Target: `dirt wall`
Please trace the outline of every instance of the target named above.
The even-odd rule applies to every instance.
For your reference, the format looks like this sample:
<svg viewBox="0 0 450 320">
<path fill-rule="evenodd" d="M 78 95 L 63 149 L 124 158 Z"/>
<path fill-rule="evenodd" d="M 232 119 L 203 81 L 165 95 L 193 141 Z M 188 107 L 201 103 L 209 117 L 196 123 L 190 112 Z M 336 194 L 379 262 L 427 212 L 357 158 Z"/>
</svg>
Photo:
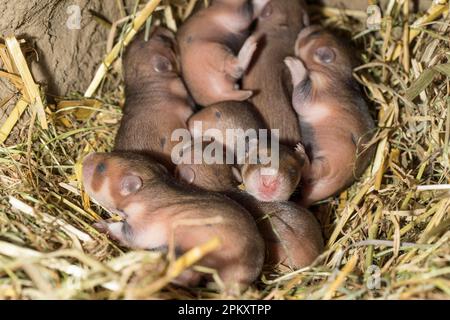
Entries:
<svg viewBox="0 0 450 320">
<path fill-rule="evenodd" d="M 99 1 L 79 0 L 20 0 L 16 1 L 0 0 L 0 37 L 12 34 L 19 38 L 23 38 L 32 43 L 37 52 L 37 56 L 33 55 L 31 66 L 33 75 L 37 81 L 46 85 L 48 93 L 56 95 L 64 95 L 72 91 L 84 91 L 91 80 L 94 72 L 105 53 L 106 41 L 108 30 L 92 18 L 90 10 L 100 13 L 111 21 L 117 20 L 120 16 L 116 1 L 112 0 Z M 0 84 L 0 92 L 5 91 L 5 86 Z"/>
</svg>

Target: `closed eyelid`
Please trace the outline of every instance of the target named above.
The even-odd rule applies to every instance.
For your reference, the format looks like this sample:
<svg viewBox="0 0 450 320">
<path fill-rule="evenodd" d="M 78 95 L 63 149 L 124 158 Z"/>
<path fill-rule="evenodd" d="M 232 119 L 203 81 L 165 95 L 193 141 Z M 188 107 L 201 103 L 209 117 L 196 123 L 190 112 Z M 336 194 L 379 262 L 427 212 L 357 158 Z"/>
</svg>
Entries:
<svg viewBox="0 0 450 320">
<path fill-rule="evenodd" d="M 337 55 L 334 49 L 334 48 L 327 46 L 321 46 L 315 50 L 314 54 L 321 62 L 326 63 L 331 63 L 336 61 Z"/>
<path fill-rule="evenodd" d="M 152 61 L 153 67 L 156 72 L 169 72 L 173 70 L 173 65 L 171 61 L 167 57 L 160 55 L 155 55 L 152 59 Z"/>
</svg>

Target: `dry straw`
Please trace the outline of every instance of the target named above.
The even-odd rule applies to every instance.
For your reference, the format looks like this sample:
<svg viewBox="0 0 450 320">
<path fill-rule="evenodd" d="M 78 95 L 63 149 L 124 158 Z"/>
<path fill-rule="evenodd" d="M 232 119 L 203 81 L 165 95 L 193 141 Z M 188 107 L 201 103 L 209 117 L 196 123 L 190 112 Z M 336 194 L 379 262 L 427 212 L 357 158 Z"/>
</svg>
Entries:
<svg viewBox="0 0 450 320">
<path fill-rule="evenodd" d="M 13 64 L 13 70 L 17 72 L 20 76 L 23 82 L 24 86 L 23 88 L 25 97 L 37 112 L 39 120 L 43 129 L 48 129 L 47 122 L 44 107 L 41 96 L 39 88 L 34 81 L 23 54 L 19 43 L 15 37 L 7 37 L 5 41 L 8 52 Z"/>
<path fill-rule="evenodd" d="M 390 0 L 384 9 L 380 30 L 367 30 L 365 12 L 324 7 L 314 8 L 311 19 L 353 37 L 362 63 L 353 73 L 365 91 L 378 126 L 372 143 L 377 145 L 376 156 L 364 177 L 340 196 L 325 201 L 317 214 L 321 221 L 327 243 L 327 249 L 312 266 L 299 270 L 266 269 L 259 282 L 239 298 L 263 299 L 450 299 L 450 163 L 449 158 L 450 120 L 450 50 L 448 1 L 434 2 L 427 12 L 417 13 L 405 6 L 413 1 Z M 202 289 L 185 290 L 169 284 L 170 280 L 219 245 L 215 238 L 177 260 L 153 252 L 125 250 L 91 227 L 100 217 L 108 218 L 109 214 L 86 198 L 80 188 L 80 160 L 88 151 L 110 151 L 120 116 L 120 106 L 123 100 L 123 87 L 114 85 L 121 72 L 109 67 L 142 25 L 161 23 L 176 29 L 193 11 L 197 1 L 149 1 L 138 7 L 138 14 L 128 11 L 121 0 L 116 0 L 121 19 L 131 16 L 129 23 L 114 25 L 121 29 L 111 52 L 107 54 L 85 96 L 66 97 L 46 109 L 53 111 L 47 131 L 43 126 L 30 126 L 31 118 L 24 121 L 23 128 L 16 125 L 19 134 L 10 134 L 12 128 L 27 105 L 33 106 L 42 121 L 44 108 L 39 99 L 39 91 L 28 76 L 23 63 L 11 57 L 11 48 L 16 55 L 20 49 L 13 39 L 8 40 L 9 45 L 0 44 L 1 76 L 18 88 L 19 97 L 8 97 L 0 103 L 2 108 L 14 99 L 15 107 L 0 131 L 2 142 L 9 135 L 6 143 L 0 143 L 0 299 L 75 298 L 85 299 L 154 298 L 216 298 L 225 297 L 218 291 Z M 103 81 L 102 90 L 97 90 Z"/>
<path fill-rule="evenodd" d="M 124 36 L 113 48 L 107 55 L 98 69 L 96 73 L 92 82 L 86 91 L 84 96 L 88 98 L 94 94 L 101 82 L 104 77 L 110 66 L 119 55 L 123 47 L 125 47 L 133 38 L 136 34 L 139 29 L 144 25 L 146 21 L 162 0 L 153 0 L 148 2 L 144 8 L 138 14 L 127 31 L 126 31 Z"/>
<path fill-rule="evenodd" d="M 0 127 L 0 143 L 5 142 L 14 127 L 27 107 L 31 105 L 34 113 L 37 113 L 42 129 L 48 129 L 48 127 L 45 110 L 39 87 L 34 81 L 22 51 L 19 41 L 13 35 L 5 38 L 5 45 L 0 44 L 0 61 L 3 65 L 5 70 L 0 70 L 0 77 L 5 79 L 12 83 L 21 94 L 15 106 L 9 114 L 7 118 Z M 1 106 L 3 106 L 7 103 L 2 103 Z M 11 99 L 7 99 L 7 102 Z"/>
</svg>

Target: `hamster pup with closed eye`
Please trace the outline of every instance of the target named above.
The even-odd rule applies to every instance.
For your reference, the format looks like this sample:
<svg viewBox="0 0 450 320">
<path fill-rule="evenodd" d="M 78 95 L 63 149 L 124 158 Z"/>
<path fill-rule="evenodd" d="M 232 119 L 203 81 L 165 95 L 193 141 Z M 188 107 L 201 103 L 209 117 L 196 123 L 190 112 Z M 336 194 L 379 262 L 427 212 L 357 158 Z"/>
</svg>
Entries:
<svg viewBox="0 0 450 320">
<path fill-rule="evenodd" d="M 310 167 L 305 171 L 301 193 L 300 203 L 307 206 L 336 194 L 350 185 L 360 176 L 370 163 L 374 151 L 372 147 L 363 151 L 363 146 L 369 142 L 375 125 L 361 91 L 352 74 L 354 61 L 350 49 L 339 39 L 319 26 L 312 26 L 302 30 L 299 34 L 295 46 L 295 57 L 287 57 L 285 62 L 291 73 L 294 89 L 292 98 L 293 106 L 298 115 L 303 142 L 310 159 Z"/>
<path fill-rule="evenodd" d="M 191 158 L 194 146 L 192 146 L 191 153 L 185 152 L 183 156 L 187 158 L 177 166 L 176 172 L 177 178 L 190 185 L 211 191 L 222 193 L 239 203 L 250 212 L 255 220 L 265 242 L 266 250 L 266 263 L 273 265 L 283 265 L 294 269 L 308 266 L 322 253 L 324 245 L 320 225 L 312 213 L 296 204 L 288 201 L 264 202 L 258 200 L 244 191 L 239 190 L 233 178 L 233 166 L 225 163 L 202 164 L 194 164 Z"/>
<path fill-rule="evenodd" d="M 294 46 L 297 36 L 301 29 L 309 24 L 309 19 L 306 9 L 306 5 L 303 0 L 271 0 L 266 5 L 257 20 L 254 34 L 258 39 L 258 46 L 251 63 L 242 81 L 242 89 L 255 92 L 250 100 L 261 115 L 267 127 L 271 129 L 278 129 L 280 142 L 288 146 L 296 146 L 301 140 L 299 124 L 296 118 L 296 114 L 292 106 L 292 84 L 289 72 L 284 63 L 285 57 L 294 55 Z"/>
<path fill-rule="evenodd" d="M 161 250 L 161 248 L 167 249 L 171 239 L 174 239 L 174 248 L 181 254 L 206 242 L 217 236 L 221 242 L 221 247 L 202 258 L 197 264 L 217 270 L 227 290 L 241 290 L 251 284 L 260 274 L 264 260 L 264 243 L 252 218 L 246 210 L 235 202 L 222 195 L 189 187 L 176 181 L 163 166 L 148 156 L 129 152 L 91 153 L 83 161 L 83 184 L 88 195 L 109 210 L 122 216 L 124 220 L 120 222 L 101 221 L 97 227 L 125 246 L 134 249 Z M 196 285 L 201 278 L 191 271 L 188 276 L 179 277 L 185 285 Z M 211 219 L 219 219 L 212 223 Z M 195 224 L 185 222 L 196 221 Z"/>
<path fill-rule="evenodd" d="M 253 21 L 257 18 L 263 7 L 268 0 L 213 0 L 209 7 L 200 10 L 187 19 L 178 31 L 177 36 L 180 47 L 182 71 L 187 86 L 195 101 L 200 105 L 205 106 L 222 101 L 235 100 L 242 101 L 247 99 L 252 95 L 251 91 L 238 90 L 237 81 L 242 77 L 250 62 L 257 45 L 257 39 L 250 35 L 249 29 Z"/>
<path fill-rule="evenodd" d="M 362 174 L 369 164 L 375 149 L 371 148 L 361 151 L 364 145 L 370 140 L 375 125 L 361 91 L 352 73 L 354 60 L 349 47 L 331 33 L 318 26 L 312 26 L 302 30 L 298 36 L 295 46 L 295 57 L 286 57 L 285 62 L 291 73 L 294 87 L 292 102 L 299 119 L 303 142 L 310 160 L 310 167 L 305 172 L 301 194 L 300 203 L 307 206 L 331 196 L 351 185 Z"/>
<path fill-rule="evenodd" d="M 246 140 L 247 135 L 258 142 L 260 130 L 266 129 L 262 120 L 257 111 L 250 102 L 227 101 L 212 105 L 201 110 L 188 119 L 188 128 L 195 139 L 212 133 L 214 141 L 219 142 L 241 159 L 236 159 L 238 171 L 236 177 L 244 184 L 246 191 L 261 201 L 275 201 L 288 200 L 295 191 L 301 179 L 305 164 L 309 161 L 303 149 L 297 149 L 280 145 L 278 149 L 278 170 L 269 175 L 265 171 L 270 172 L 268 168 L 272 167 L 273 163 L 258 162 L 260 158 L 272 159 L 271 141 L 267 141 L 267 147 L 253 146 Z M 239 130 L 243 135 L 240 140 L 235 136 L 228 138 L 231 128 L 235 134 Z M 198 132 L 197 124 L 201 124 L 202 132 Z M 238 144 L 245 144 L 239 148 Z M 254 130 L 252 136 L 250 130 Z M 245 152 L 244 156 L 239 154 Z M 257 161 L 250 161 L 252 158 Z"/>
<path fill-rule="evenodd" d="M 169 170 L 173 170 L 175 166 L 172 162 L 171 157 L 172 148 L 178 143 L 171 140 L 173 130 L 187 128 L 186 122 L 193 112 L 193 106 L 187 91 L 180 76 L 177 45 L 174 34 L 170 31 L 162 27 L 155 27 L 152 32 L 147 43 L 144 38 L 145 34 L 142 30 L 128 47 L 123 58 L 123 63 L 125 83 L 125 95 L 126 99 L 120 126 L 116 137 L 114 150 L 139 152 L 148 154 L 166 166 Z"/>
</svg>

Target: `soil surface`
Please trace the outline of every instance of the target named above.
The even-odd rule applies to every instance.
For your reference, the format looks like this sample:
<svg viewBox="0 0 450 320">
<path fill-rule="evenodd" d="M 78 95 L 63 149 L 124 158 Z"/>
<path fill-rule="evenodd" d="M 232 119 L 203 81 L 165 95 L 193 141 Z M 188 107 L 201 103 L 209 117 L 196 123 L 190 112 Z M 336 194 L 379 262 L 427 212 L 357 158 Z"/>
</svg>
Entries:
<svg viewBox="0 0 450 320">
<path fill-rule="evenodd" d="M 36 81 L 46 85 L 48 94 L 59 95 L 65 95 L 72 91 L 83 91 L 87 88 L 98 65 L 105 53 L 106 41 L 109 30 L 94 20 L 90 11 L 100 13 L 110 21 L 118 20 L 119 12 L 115 1 L 63 0 L 22 0 L 16 1 L 0 0 L 0 37 L 14 35 L 19 39 L 26 39 L 36 49 L 37 55 L 32 55 L 31 69 Z M 0 93 L 4 90 L 1 86 Z"/>
</svg>

